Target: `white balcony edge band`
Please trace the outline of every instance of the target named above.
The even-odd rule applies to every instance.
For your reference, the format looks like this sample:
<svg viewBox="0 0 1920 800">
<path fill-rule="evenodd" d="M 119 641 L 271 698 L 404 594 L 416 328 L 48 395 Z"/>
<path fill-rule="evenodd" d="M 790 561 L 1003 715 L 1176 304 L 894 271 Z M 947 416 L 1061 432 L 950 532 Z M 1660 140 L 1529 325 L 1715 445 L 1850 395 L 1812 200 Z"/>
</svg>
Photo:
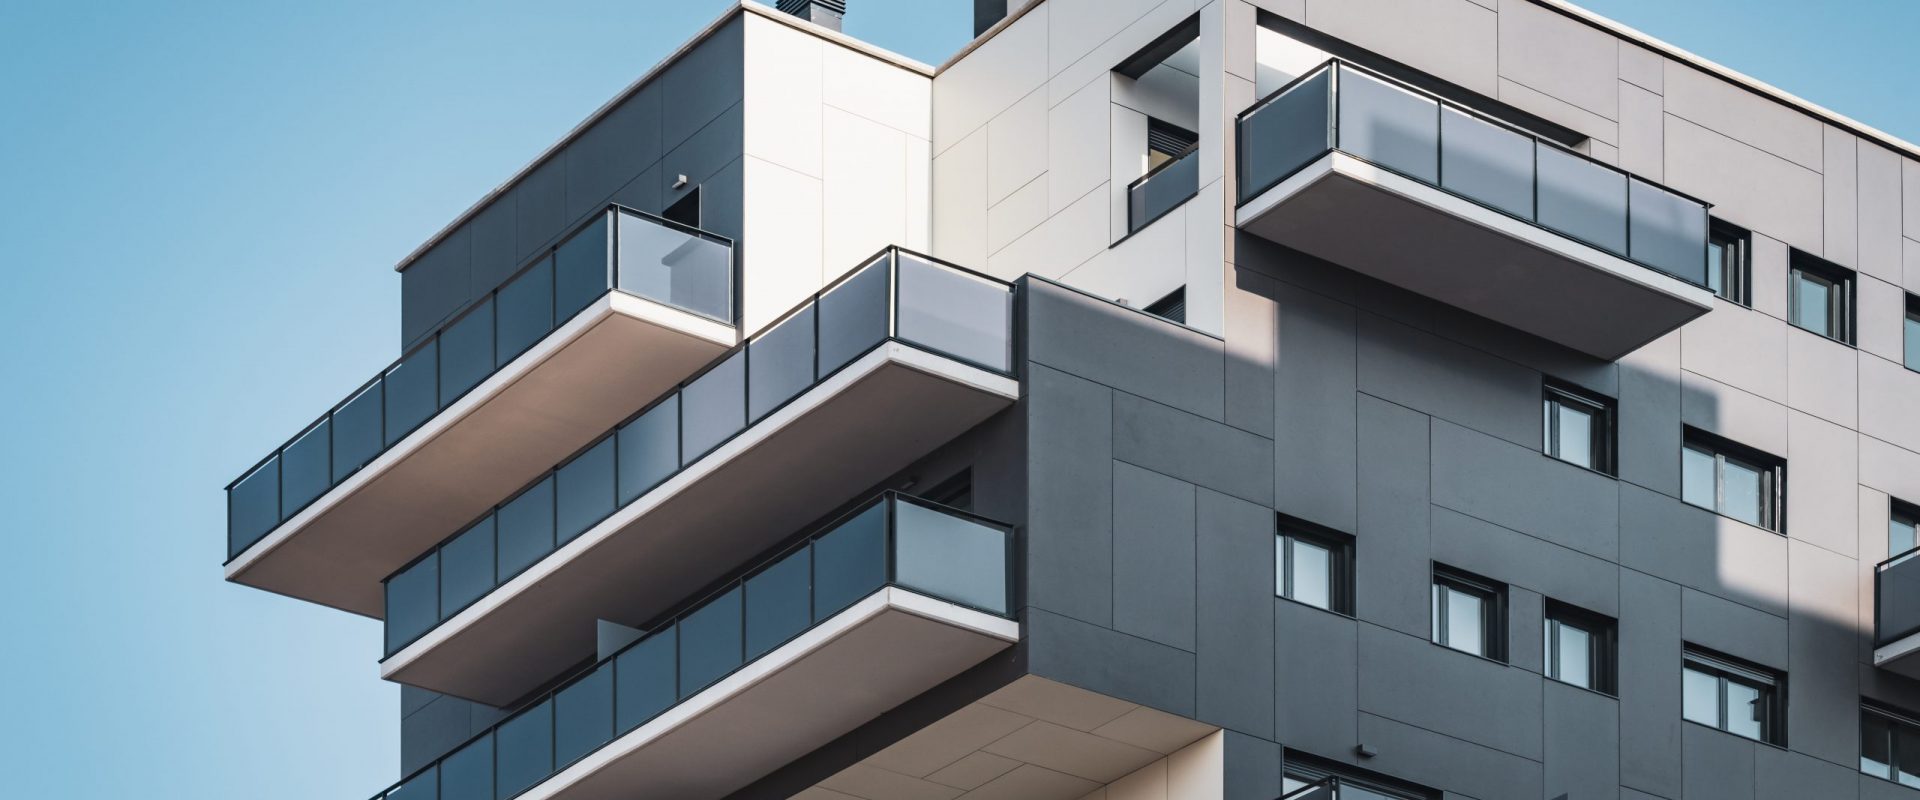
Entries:
<svg viewBox="0 0 1920 800">
<path fill-rule="evenodd" d="M 1019 384 L 1014 380 L 897 342 L 889 341 L 874 349 L 765 418 L 748 426 L 743 432 L 554 551 L 382 662 L 381 677 L 388 679 L 522 593 L 541 582 L 670 499 L 838 395 L 891 362 L 982 391 L 1018 400 Z"/>
<path fill-rule="evenodd" d="M 232 581 L 315 520 L 368 485 L 403 460 L 415 453 L 604 321 L 616 315 L 638 319 L 687 336 L 731 348 L 738 340 L 738 333 L 732 326 L 617 290 L 611 290 L 477 385 L 453 404 L 436 412 L 428 420 L 341 483 L 329 488 L 299 513 L 284 521 L 225 565 L 225 580 Z"/>
<path fill-rule="evenodd" d="M 1920 633 L 1915 633 L 1902 638 L 1888 645 L 1876 647 L 1873 653 L 1873 662 L 1876 667 L 1884 667 L 1892 662 L 1909 656 L 1920 650 Z"/>
</svg>

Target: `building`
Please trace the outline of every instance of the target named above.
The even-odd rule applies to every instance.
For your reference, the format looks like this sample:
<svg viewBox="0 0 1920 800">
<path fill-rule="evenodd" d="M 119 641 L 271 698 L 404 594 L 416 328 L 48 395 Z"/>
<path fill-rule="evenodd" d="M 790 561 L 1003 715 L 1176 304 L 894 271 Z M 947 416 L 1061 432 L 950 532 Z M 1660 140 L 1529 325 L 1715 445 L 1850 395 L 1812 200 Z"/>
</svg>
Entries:
<svg viewBox="0 0 1920 800">
<path fill-rule="evenodd" d="M 1920 512 L 1920 149 L 1557 0 L 979 0 L 976 40 L 942 67 L 922 65 L 837 33 L 842 2 L 736 6 L 402 262 L 402 357 L 229 486 L 229 580 L 386 621 L 379 677 L 402 683 L 403 776 L 375 798 L 1276 798 L 1902 798 L 1920 776 L 1920 560 L 1906 561 Z"/>
</svg>

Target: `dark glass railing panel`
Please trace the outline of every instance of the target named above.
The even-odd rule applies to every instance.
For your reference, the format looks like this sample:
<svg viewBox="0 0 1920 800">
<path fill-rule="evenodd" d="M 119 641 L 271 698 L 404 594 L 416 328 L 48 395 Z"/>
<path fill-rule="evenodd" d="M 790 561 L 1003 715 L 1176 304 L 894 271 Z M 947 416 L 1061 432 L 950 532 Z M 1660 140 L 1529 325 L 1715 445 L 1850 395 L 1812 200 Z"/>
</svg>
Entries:
<svg viewBox="0 0 1920 800">
<path fill-rule="evenodd" d="M 458 399 L 601 296 L 616 289 L 731 324 L 733 304 L 733 246 L 726 239 L 615 206 L 585 222 L 559 246 L 530 262 L 521 272 L 452 321 L 229 486 L 228 559 L 233 558 Z"/>
<path fill-rule="evenodd" d="M 1708 205 L 1429 94 L 1337 59 L 1307 74 L 1242 114 L 1238 122 L 1240 202 L 1246 203 L 1335 148 L 1374 165 L 1704 287 Z"/>
<path fill-rule="evenodd" d="M 1198 190 L 1199 149 L 1196 145 L 1179 157 L 1165 162 L 1128 186 L 1128 216 L 1129 234 L 1138 231 L 1196 195 Z"/>
<path fill-rule="evenodd" d="M 1875 613 L 1874 626 L 1876 647 L 1888 645 L 1920 632 L 1920 549 L 1905 552 L 1877 565 L 1875 573 Z"/>
<path fill-rule="evenodd" d="M 644 635 L 446 756 L 373 800 L 508 800 L 701 691 L 878 590 L 892 585 L 1010 619 L 1012 534 L 1010 526 L 889 491 L 770 556 Z"/>
<path fill-rule="evenodd" d="M 457 536 L 441 549 L 439 558 L 440 584 L 439 607 L 464 607 L 485 594 L 490 589 L 497 561 L 496 550 L 497 532 L 495 528 L 496 518 L 490 515 Z"/>
<path fill-rule="evenodd" d="M 439 588 L 438 559 L 425 559 L 385 582 L 387 616 L 385 627 L 389 649 L 402 641 L 410 641 L 429 630 L 437 621 L 432 610 L 436 607 Z"/>
<path fill-rule="evenodd" d="M 425 632 L 411 627 L 422 614 L 438 624 L 640 497 L 883 342 L 897 340 L 1007 375 L 1012 363 L 1012 293 L 1010 285 L 919 256 L 890 249 L 720 358 L 711 366 L 616 428 L 402 570 L 395 577 L 451 557 L 444 552 L 459 541 L 476 553 L 484 547 L 465 538 L 492 535 L 496 557 L 480 594 L 473 593 L 474 570 L 486 568 L 477 558 L 435 568 L 444 576 L 458 575 L 459 592 L 389 594 L 389 601 L 425 604 L 428 608 L 390 608 L 387 614 L 408 620 L 410 635 L 389 637 L 388 655 Z"/>
</svg>

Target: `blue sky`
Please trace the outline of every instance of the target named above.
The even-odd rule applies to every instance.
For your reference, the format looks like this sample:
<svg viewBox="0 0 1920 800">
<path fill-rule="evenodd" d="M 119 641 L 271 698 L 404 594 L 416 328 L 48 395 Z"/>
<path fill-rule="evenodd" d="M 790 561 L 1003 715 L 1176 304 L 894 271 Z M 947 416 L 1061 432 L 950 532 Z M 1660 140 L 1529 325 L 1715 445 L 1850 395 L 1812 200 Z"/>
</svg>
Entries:
<svg viewBox="0 0 1920 800">
<path fill-rule="evenodd" d="M 0 575 L 0 617 L 9 646 L 0 663 L 0 684 L 14 690 L 0 719 L 0 768 L 15 796 L 362 800 L 398 777 L 397 689 L 377 680 L 378 624 L 222 582 L 224 483 L 397 355 L 399 282 L 390 265 L 721 11 L 721 0 L 506 2 L 8 2 L 0 3 L 0 254 L 0 370 L 12 383 L 0 396 L 0 505 L 8 513 Z M 1920 70 L 1920 56 L 1899 35 L 1920 28 L 1920 5 L 1897 0 L 1849 2 L 1847 15 L 1824 13 L 1825 4 L 1752 0 L 1589 0 L 1590 7 L 1893 133 L 1920 139 L 1920 106 L 1902 80 Z M 968 38 L 968 0 L 855 0 L 848 32 L 929 62 L 941 62 Z"/>
</svg>

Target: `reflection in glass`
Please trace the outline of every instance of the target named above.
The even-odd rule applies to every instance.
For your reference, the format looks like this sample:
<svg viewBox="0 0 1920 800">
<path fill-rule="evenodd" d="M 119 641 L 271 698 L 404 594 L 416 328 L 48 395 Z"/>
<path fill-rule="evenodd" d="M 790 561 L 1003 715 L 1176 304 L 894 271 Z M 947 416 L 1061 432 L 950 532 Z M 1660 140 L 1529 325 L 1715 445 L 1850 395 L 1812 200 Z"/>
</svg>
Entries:
<svg viewBox="0 0 1920 800">
<path fill-rule="evenodd" d="M 1834 337 L 1832 319 L 1829 312 L 1833 305 L 1834 284 L 1824 278 L 1803 272 L 1795 272 L 1794 308 L 1793 321 L 1796 326 L 1827 336 Z"/>
<path fill-rule="evenodd" d="M 679 412 L 680 394 L 671 395 L 622 427 L 617 433 L 618 477 L 619 486 L 618 501 L 622 505 L 633 501 L 671 475 L 679 468 Z"/>
<path fill-rule="evenodd" d="M 819 621 L 840 611 L 884 584 L 886 577 L 885 529 L 887 508 L 885 504 L 874 504 L 819 538 L 814 544 L 814 620 Z"/>
<path fill-rule="evenodd" d="M 1712 510 L 1716 508 L 1715 456 L 1710 453 L 1687 446 L 1682 452 L 1682 499 L 1688 503 Z"/>
<path fill-rule="evenodd" d="M 332 439 L 332 480 L 336 483 L 366 464 L 379 454 L 384 446 L 382 434 L 383 387 L 379 381 L 375 381 L 346 402 L 331 415 Z"/>
<path fill-rule="evenodd" d="M 1762 475 L 1760 471 L 1730 459 L 1722 459 L 1723 503 L 1721 513 L 1738 520 L 1757 526 L 1762 524 Z"/>
<path fill-rule="evenodd" d="M 1004 285 L 938 266 L 904 252 L 897 254 L 898 286 L 897 333 L 901 338 L 992 369 L 1005 371 L 1010 368 L 1010 326 L 1012 295 Z"/>
<path fill-rule="evenodd" d="M 615 694 L 617 703 L 616 720 L 619 731 L 624 732 L 644 723 L 673 704 L 677 698 L 676 675 L 677 654 L 674 628 L 667 628 L 648 637 L 619 655 L 616 660 L 615 673 L 617 683 Z"/>
<path fill-rule="evenodd" d="M 1760 689 L 1737 682 L 1729 680 L 1725 682 L 1726 695 L 1727 731 L 1749 738 L 1758 739 L 1762 738 L 1765 710 Z"/>
<path fill-rule="evenodd" d="M 553 329 L 552 260 L 544 256 L 537 264 L 500 288 L 496 294 L 497 323 L 495 353 L 496 367 L 505 365 Z"/>
<path fill-rule="evenodd" d="M 732 321 L 732 274 L 731 251 L 727 245 L 698 237 L 622 210 L 618 216 L 618 285 L 622 290 L 725 322 Z"/>
<path fill-rule="evenodd" d="M 1292 595 L 1289 599 L 1326 610 L 1331 607 L 1332 591 L 1331 582 L 1332 562 L 1330 550 L 1304 540 L 1288 538 L 1285 543 L 1291 550 L 1291 567 Z"/>
<path fill-rule="evenodd" d="M 1563 460 L 1590 468 L 1594 466 L 1592 448 L 1594 437 L 1592 414 L 1567 404 L 1555 403 L 1557 441 L 1555 454 Z"/>
<path fill-rule="evenodd" d="M 430 556 L 389 578 L 385 586 L 385 625 L 388 652 L 394 652 L 433 626 L 439 620 L 437 602 L 439 574 L 437 557 Z"/>
<path fill-rule="evenodd" d="M 1719 680 L 1717 676 L 1688 668 L 1683 671 L 1683 719 L 1714 727 L 1720 727 L 1719 694 Z"/>
<path fill-rule="evenodd" d="M 1006 540 L 1001 530 L 909 502 L 895 502 L 895 577 L 901 585 L 987 611 L 1005 613 L 1007 566 Z"/>
<path fill-rule="evenodd" d="M 816 304 L 819 321 L 819 362 L 816 377 L 824 378 L 881 342 L 889 335 L 889 266 L 892 256 L 884 254 L 873 262 L 824 293 Z"/>
<path fill-rule="evenodd" d="M 1699 256 L 1701 243 L 1707 239 L 1708 218 L 1705 210 L 1700 204 L 1634 178 L 1630 181 L 1631 249 L 1629 256 L 1643 264 L 1695 284 L 1703 284 L 1707 277 Z"/>
<path fill-rule="evenodd" d="M 570 763 L 610 740 L 613 734 L 613 665 L 602 666 L 556 693 L 554 701 L 554 767 Z"/>
<path fill-rule="evenodd" d="M 1451 648 L 1475 655 L 1485 655 L 1486 651 L 1482 623 L 1484 616 L 1484 600 L 1478 596 L 1447 587 L 1440 587 L 1445 593 L 1445 608 L 1447 616 L 1446 640 L 1444 644 Z"/>
<path fill-rule="evenodd" d="M 446 404 L 458 398 L 494 371 L 494 308 L 490 296 L 443 331 L 439 337 L 440 355 L 439 395 Z"/>
<path fill-rule="evenodd" d="M 279 484 L 280 480 L 279 459 L 277 455 L 263 463 L 252 472 L 233 485 L 228 494 L 229 530 L 229 557 L 236 556 L 279 523 Z"/>
<path fill-rule="evenodd" d="M 682 433 L 682 464 L 691 463 L 745 427 L 745 350 L 739 350 L 691 382 L 681 391 Z"/>
<path fill-rule="evenodd" d="M 604 213 L 598 220 L 574 235 L 556 249 L 554 255 L 554 293 L 555 325 L 562 324 L 606 292 L 609 286 L 609 228 Z"/>
<path fill-rule="evenodd" d="M 1339 94 L 1337 132 L 1339 149 L 1378 165 L 1430 184 L 1438 182 L 1439 124 L 1438 105 L 1434 101 L 1353 69 L 1341 69 L 1338 80 Z"/>
<path fill-rule="evenodd" d="M 443 759 L 440 768 L 441 797 L 445 800 L 483 800 L 493 797 L 494 773 L 493 748 L 494 743 L 492 735 L 485 735 Z"/>
<path fill-rule="evenodd" d="M 494 587 L 495 545 L 494 517 L 489 515 L 449 542 L 441 548 L 439 558 L 441 563 L 440 592 L 440 618 L 456 613 Z"/>
<path fill-rule="evenodd" d="M 331 433 L 329 421 L 324 419 L 283 449 L 280 459 L 281 467 L 281 516 L 292 516 L 327 489 L 330 485 L 329 452 Z"/>
</svg>

